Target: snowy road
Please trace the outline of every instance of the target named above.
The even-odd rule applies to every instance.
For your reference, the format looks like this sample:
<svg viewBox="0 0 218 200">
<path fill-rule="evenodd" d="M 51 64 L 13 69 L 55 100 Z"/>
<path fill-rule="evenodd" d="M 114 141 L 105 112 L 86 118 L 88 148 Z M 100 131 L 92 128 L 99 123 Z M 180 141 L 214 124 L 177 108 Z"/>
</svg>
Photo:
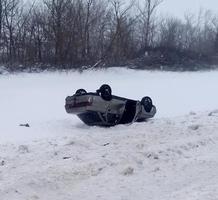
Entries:
<svg viewBox="0 0 218 200">
<path fill-rule="evenodd" d="M 66 200 L 79 199 L 94 200 L 98 199 L 103 200 L 142 200 L 146 199 L 157 200 L 218 200 L 218 110 L 218 94 L 214 91 L 218 91 L 218 72 L 186 73 L 175 73 L 143 72 L 116 68 L 108 71 L 77 73 L 51 73 L 10 75 L 0 76 L 0 164 L 0 200 L 32 200 L 39 199 Z M 109 128 L 88 127 L 84 125 L 75 117 L 67 115 L 64 110 L 64 98 L 80 87 L 92 91 L 99 87 L 103 83 L 109 83 L 112 87 L 114 94 L 136 99 L 148 95 L 152 97 L 158 109 L 158 115 L 147 123 L 136 123 L 130 126 L 120 126 Z M 18 126 L 22 123 L 30 123 L 30 128 Z"/>
</svg>

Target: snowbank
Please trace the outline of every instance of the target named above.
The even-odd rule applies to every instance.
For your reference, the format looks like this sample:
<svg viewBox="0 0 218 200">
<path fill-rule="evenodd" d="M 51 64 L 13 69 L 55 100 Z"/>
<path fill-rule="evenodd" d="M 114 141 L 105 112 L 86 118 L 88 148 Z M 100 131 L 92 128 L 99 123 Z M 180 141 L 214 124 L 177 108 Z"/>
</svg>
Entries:
<svg viewBox="0 0 218 200">
<path fill-rule="evenodd" d="M 60 135 L 47 139 L 38 139 L 30 142 L 15 144 L 4 144 L 0 145 L 0 193 L 1 199 L 6 200 L 41 199 L 45 200 L 50 199 L 57 200 L 64 199 L 68 200 L 73 199 L 81 199 L 92 200 L 101 199 L 108 200 L 115 199 L 119 200 L 124 199 L 132 200 L 155 199 L 167 200 L 172 199 L 209 200 L 218 198 L 218 177 L 217 170 L 218 162 L 217 158 L 218 152 L 218 136 L 217 132 L 218 126 L 218 113 L 211 114 L 207 113 L 193 115 L 193 114 L 173 119 L 154 119 L 146 123 L 136 123 L 130 126 L 119 126 L 106 129 L 94 127 L 86 127 L 84 124 L 79 127 L 71 127 L 68 136 L 62 136 L 60 130 Z"/>
</svg>

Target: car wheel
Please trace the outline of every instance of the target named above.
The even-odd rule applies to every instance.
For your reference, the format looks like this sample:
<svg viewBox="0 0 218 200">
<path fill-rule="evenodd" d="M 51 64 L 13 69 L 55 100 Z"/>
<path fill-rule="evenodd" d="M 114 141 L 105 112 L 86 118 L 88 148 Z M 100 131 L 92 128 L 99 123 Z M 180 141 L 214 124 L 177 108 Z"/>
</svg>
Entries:
<svg viewBox="0 0 218 200">
<path fill-rule="evenodd" d="M 150 112 L 153 106 L 152 99 L 149 97 L 143 97 L 141 101 L 141 103 L 143 106 L 146 112 Z"/>
<path fill-rule="evenodd" d="M 78 95 L 86 94 L 87 93 L 85 89 L 78 89 L 75 94 Z"/>
<path fill-rule="evenodd" d="M 102 98 L 103 99 L 107 101 L 110 101 L 112 98 L 112 91 L 110 86 L 106 84 L 104 84 L 99 88 L 101 89 L 97 90 L 98 93 Z"/>
</svg>

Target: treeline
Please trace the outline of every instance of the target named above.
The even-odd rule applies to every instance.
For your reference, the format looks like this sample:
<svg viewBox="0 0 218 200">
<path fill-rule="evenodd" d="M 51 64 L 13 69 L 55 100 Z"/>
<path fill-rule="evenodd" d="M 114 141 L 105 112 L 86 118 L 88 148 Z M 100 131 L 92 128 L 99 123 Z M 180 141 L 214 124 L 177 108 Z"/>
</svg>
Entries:
<svg viewBox="0 0 218 200">
<path fill-rule="evenodd" d="M 218 17 L 210 11 L 200 11 L 198 15 L 186 14 L 183 20 L 173 17 L 161 17 L 157 15 L 157 8 L 164 0 L 141 0 L 141 2 L 121 0 L 52 0 L 32 1 L 30 5 L 24 5 L 21 0 L 0 0 L 0 63 L 5 64 L 12 68 L 20 65 L 25 66 L 54 66 L 62 68 L 78 68 L 82 66 L 91 66 L 93 67 L 128 64 L 144 67 L 157 68 L 164 65 L 189 65 L 196 62 L 214 64 L 218 64 L 216 57 L 218 50 Z"/>
</svg>

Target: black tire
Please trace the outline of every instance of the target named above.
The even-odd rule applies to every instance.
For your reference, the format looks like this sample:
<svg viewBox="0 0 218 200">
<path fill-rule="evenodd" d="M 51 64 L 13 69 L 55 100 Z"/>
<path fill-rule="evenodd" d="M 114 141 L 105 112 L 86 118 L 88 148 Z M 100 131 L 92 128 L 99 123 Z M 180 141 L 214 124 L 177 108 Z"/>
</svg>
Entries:
<svg viewBox="0 0 218 200">
<path fill-rule="evenodd" d="M 143 106 L 146 112 L 150 112 L 153 106 L 152 99 L 150 97 L 146 96 L 147 97 L 143 97 L 141 101 L 141 103 Z"/>
<path fill-rule="evenodd" d="M 86 94 L 87 93 L 85 89 L 78 89 L 75 94 L 78 95 Z"/>
<path fill-rule="evenodd" d="M 102 98 L 103 99 L 107 101 L 110 101 L 112 98 L 112 90 L 110 86 L 106 84 L 104 84 L 99 88 L 101 89 L 97 90 L 97 92 Z"/>
</svg>

